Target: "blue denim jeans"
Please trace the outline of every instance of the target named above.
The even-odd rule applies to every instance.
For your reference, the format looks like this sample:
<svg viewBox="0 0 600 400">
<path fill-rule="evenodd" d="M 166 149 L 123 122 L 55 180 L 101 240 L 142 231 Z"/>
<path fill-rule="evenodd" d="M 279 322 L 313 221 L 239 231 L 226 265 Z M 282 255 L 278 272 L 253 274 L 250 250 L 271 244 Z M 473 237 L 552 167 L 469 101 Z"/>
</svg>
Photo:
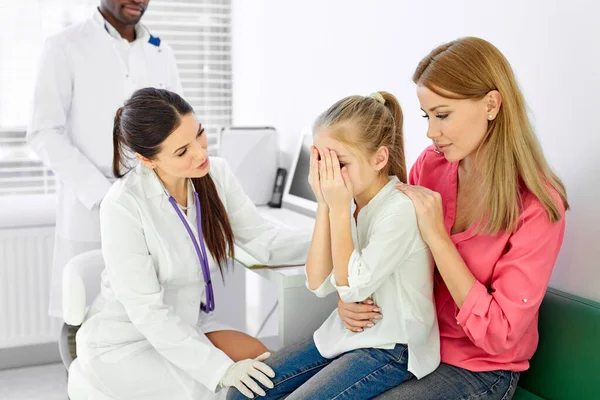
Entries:
<svg viewBox="0 0 600 400">
<path fill-rule="evenodd" d="M 377 400 L 495 400 L 511 400 L 515 392 L 520 373 L 502 370 L 485 372 L 474 372 L 461 368 L 442 363 L 435 371 L 419 380 L 413 379 L 377 397 Z"/>
<path fill-rule="evenodd" d="M 414 376 L 407 370 L 408 356 L 407 346 L 399 344 L 392 350 L 376 349 L 359 349 L 345 353 L 333 359 L 328 359 L 321 356 L 312 339 L 284 348 L 265 361 L 275 372 L 276 376 L 273 378 L 274 388 L 266 391 L 265 399 L 314 400 L 370 399 L 400 384 Z M 247 399 L 236 389 L 231 387 L 227 396 L 227 400 L 238 400 Z"/>
</svg>

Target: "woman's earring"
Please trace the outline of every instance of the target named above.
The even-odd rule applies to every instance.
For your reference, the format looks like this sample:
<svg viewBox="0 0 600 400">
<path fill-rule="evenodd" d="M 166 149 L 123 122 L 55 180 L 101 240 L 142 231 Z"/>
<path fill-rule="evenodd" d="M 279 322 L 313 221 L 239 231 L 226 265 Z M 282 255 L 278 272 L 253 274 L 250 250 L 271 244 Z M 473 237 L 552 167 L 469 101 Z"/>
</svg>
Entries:
<svg viewBox="0 0 600 400">
<path fill-rule="evenodd" d="M 489 114 L 488 117 L 489 120 L 492 120 L 493 118 L 493 114 Z"/>
</svg>

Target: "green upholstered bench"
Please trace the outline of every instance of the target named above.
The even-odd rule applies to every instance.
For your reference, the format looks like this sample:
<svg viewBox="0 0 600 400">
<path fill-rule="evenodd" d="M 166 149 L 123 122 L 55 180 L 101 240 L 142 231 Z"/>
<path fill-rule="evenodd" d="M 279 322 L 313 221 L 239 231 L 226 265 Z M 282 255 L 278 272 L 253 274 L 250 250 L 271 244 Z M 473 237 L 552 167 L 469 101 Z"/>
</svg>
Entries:
<svg viewBox="0 0 600 400">
<path fill-rule="evenodd" d="M 514 397 L 515 400 L 532 400 L 536 399 L 557 400 L 600 400 L 600 303 L 568 294 L 554 289 L 548 289 L 539 311 L 539 345 L 531 363 L 530 369 L 521 375 L 518 389 Z"/>
</svg>

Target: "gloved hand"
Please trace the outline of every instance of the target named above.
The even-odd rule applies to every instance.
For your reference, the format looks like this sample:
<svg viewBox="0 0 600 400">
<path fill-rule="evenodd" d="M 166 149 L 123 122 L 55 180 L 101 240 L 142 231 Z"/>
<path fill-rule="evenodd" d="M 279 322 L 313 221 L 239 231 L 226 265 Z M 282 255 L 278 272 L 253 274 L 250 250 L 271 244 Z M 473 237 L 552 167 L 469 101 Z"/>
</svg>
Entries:
<svg viewBox="0 0 600 400">
<path fill-rule="evenodd" d="M 239 361 L 230 366 L 225 373 L 220 382 L 222 387 L 229 387 L 234 386 L 244 395 L 249 398 L 254 398 L 254 393 L 265 397 L 265 391 L 255 382 L 257 381 L 266 387 L 273 389 L 274 385 L 268 377 L 272 378 L 276 375 L 271 368 L 262 362 L 268 358 L 271 354 L 267 352 L 254 359 L 247 359 Z"/>
</svg>

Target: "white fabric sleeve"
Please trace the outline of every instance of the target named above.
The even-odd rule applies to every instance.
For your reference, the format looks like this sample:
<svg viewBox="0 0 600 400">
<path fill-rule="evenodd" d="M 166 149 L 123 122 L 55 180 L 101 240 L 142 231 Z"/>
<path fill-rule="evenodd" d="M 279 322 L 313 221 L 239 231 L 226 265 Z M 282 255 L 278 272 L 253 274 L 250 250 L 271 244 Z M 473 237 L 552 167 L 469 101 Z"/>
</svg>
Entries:
<svg viewBox="0 0 600 400">
<path fill-rule="evenodd" d="M 27 134 L 27 142 L 37 154 L 47 167 L 52 169 L 61 182 L 75 192 L 78 198 L 85 206 L 89 210 L 98 205 L 110 187 L 111 183 L 96 166 L 73 145 L 66 132 L 67 118 L 71 108 L 73 81 L 72 65 L 66 53 L 65 46 L 56 38 L 51 38 L 46 41 L 40 61 L 35 86 L 33 99 L 32 114 Z"/>
<path fill-rule="evenodd" d="M 140 216 L 134 199 L 121 198 L 119 203 L 109 200 L 102 201 L 100 211 L 102 250 L 109 281 L 116 298 L 124 307 L 132 323 L 161 355 L 215 393 L 222 377 L 233 362 L 226 354 L 212 344 L 204 334 L 188 324 L 175 314 L 172 307 L 163 301 L 164 291 L 158 280 L 156 267 L 147 247 Z"/>
<path fill-rule="evenodd" d="M 379 287 L 396 269 L 401 267 L 404 260 L 414 251 L 416 246 L 423 243 L 420 237 L 414 209 L 411 203 L 405 203 L 400 210 L 377 221 L 371 229 L 373 233 L 369 238 L 365 247 L 361 250 L 355 249 L 350 258 L 348 268 L 348 286 L 336 286 L 335 275 L 332 274 L 330 280 L 344 302 L 361 302 L 371 296 Z"/>
<path fill-rule="evenodd" d="M 307 289 L 311 291 L 313 293 L 318 297 L 323 298 L 336 291 L 336 289 L 331 282 L 331 279 L 332 273 L 330 273 L 320 286 L 314 290 L 310 288 L 308 281 L 308 280 L 305 282 Z"/>
</svg>

